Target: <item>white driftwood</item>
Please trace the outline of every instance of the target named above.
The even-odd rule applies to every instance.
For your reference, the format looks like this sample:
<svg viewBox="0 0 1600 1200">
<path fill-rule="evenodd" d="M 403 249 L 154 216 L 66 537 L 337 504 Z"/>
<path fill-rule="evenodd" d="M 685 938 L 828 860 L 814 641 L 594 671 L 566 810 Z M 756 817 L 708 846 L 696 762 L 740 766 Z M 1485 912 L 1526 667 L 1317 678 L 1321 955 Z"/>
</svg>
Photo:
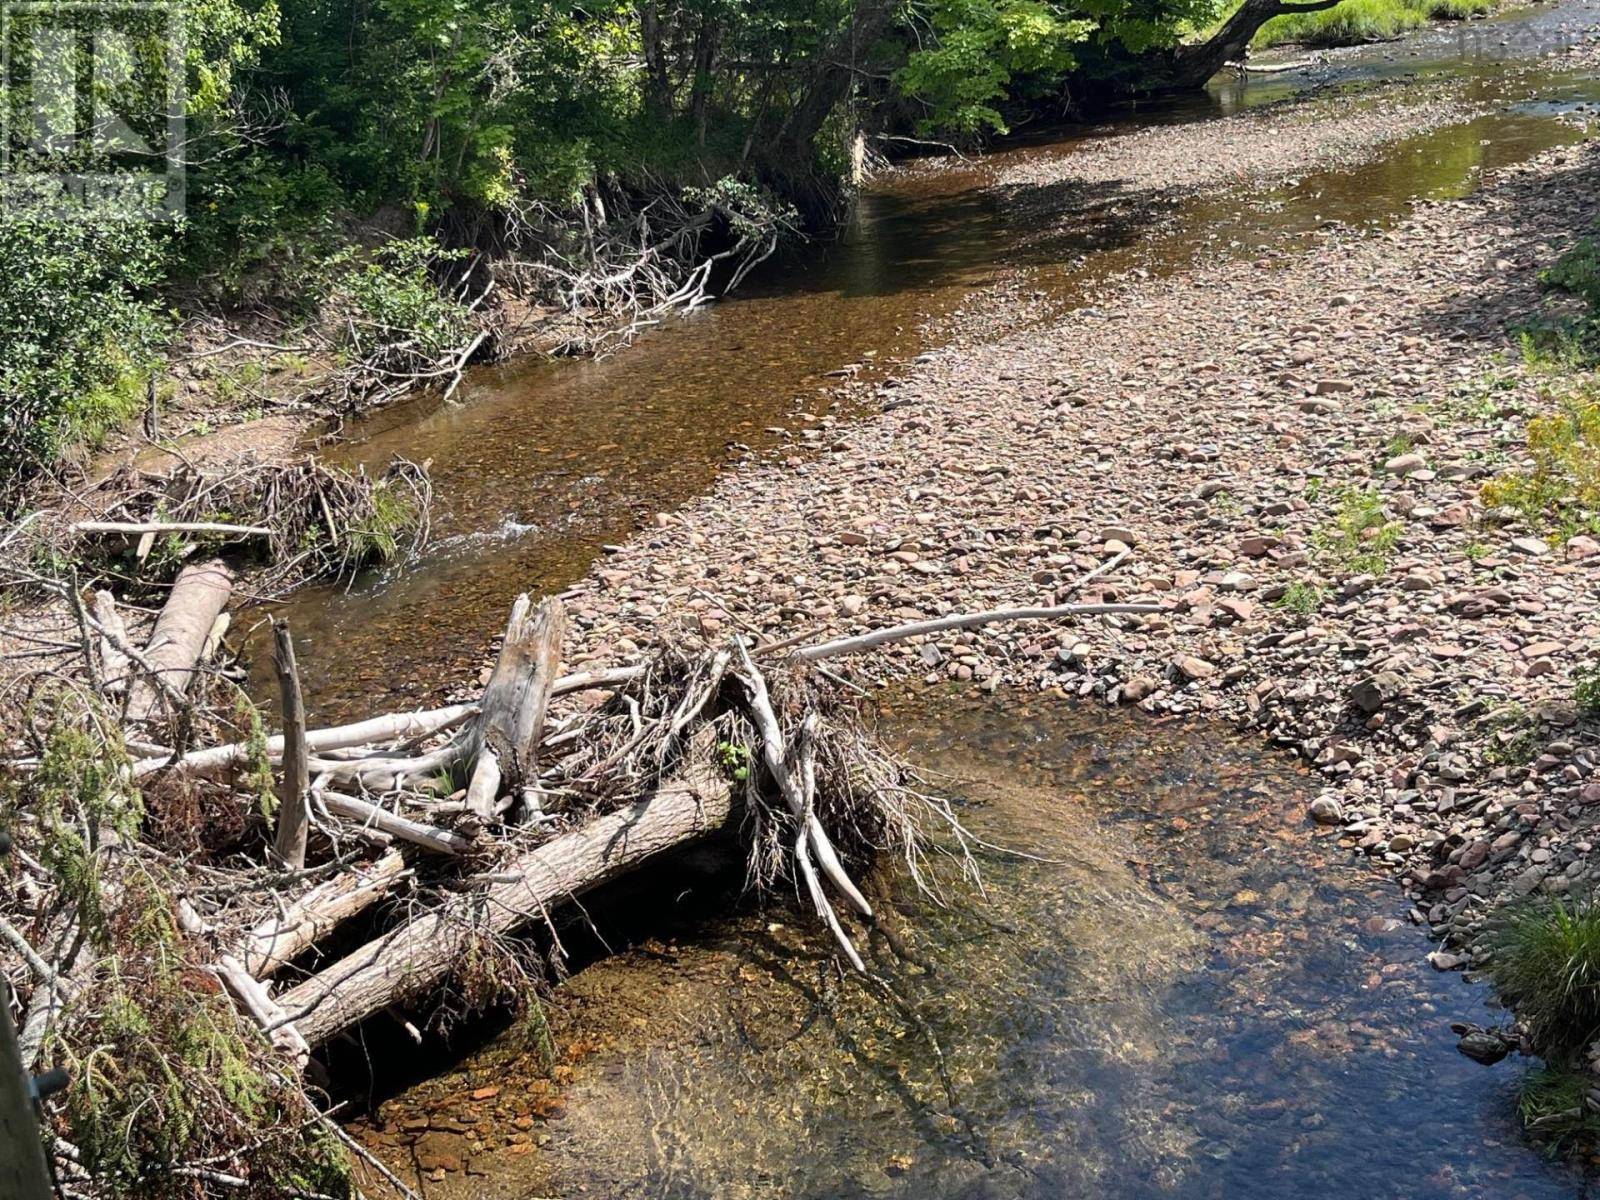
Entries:
<svg viewBox="0 0 1600 1200">
<path fill-rule="evenodd" d="M 1024 620 L 1045 620 L 1109 614 L 1148 614 L 1162 612 L 1161 606 L 1153 604 L 1070 604 L 1050 607 L 1003 609 L 970 614 L 957 614 L 933 620 L 911 623 L 803 647 L 795 652 L 795 657 L 810 662 L 866 651 L 888 643 L 917 636 L 955 629 L 970 629 L 993 623 Z"/>
<path fill-rule="evenodd" d="M 477 703 L 465 703 L 429 710 L 380 716 L 347 725 L 307 732 L 306 745 L 309 751 L 320 752 L 426 736 L 458 725 L 478 713 Z M 134 777 L 140 778 L 169 766 L 197 772 L 221 769 L 245 760 L 249 752 L 249 744 L 240 742 L 194 751 L 173 762 L 169 756 L 144 758 L 133 765 Z M 265 751 L 270 761 L 281 761 L 285 744 L 282 735 L 266 739 Z"/>
<path fill-rule="evenodd" d="M 292 1023 L 286 1019 L 282 1009 L 272 1000 L 264 985 L 250 975 L 238 961 L 228 954 L 219 959 L 216 973 L 242 1008 L 268 1036 L 274 1046 L 288 1054 L 294 1059 L 297 1069 L 303 1069 L 309 1059 L 310 1046 Z"/>
<path fill-rule="evenodd" d="M 839 892 L 864 916 L 871 918 L 872 908 L 844 870 L 828 836 L 812 810 L 811 800 L 789 769 L 781 726 L 773 709 L 764 680 L 741 642 L 739 646 L 744 669 L 740 676 L 749 695 L 751 712 L 762 736 L 765 767 L 795 817 L 798 829 L 794 849 L 796 863 L 814 906 L 854 968 L 865 974 L 863 961 L 824 892 L 811 854 L 815 851 L 817 862 Z M 801 735 L 809 749 L 814 720 L 809 714 Z"/>
<path fill-rule="evenodd" d="M 278 915 L 261 922 L 249 933 L 240 951 L 241 962 L 253 977 L 261 979 L 269 977 L 344 922 L 366 910 L 393 889 L 407 873 L 404 856 L 397 850 L 390 850 L 371 863 L 358 866 L 312 890 Z"/>
<path fill-rule="evenodd" d="M 416 996 L 438 985 L 457 966 L 476 929 L 492 934 L 505 934 L 546 916 L 551 909 L 633 869 L 654 856 L 690 843 L 725 825 L 735 806 L 729 782 L 708 764 L 688 768 L 648 798 L 624 810 L 605 815 L 506 864 L 503 872 L 515 878 L 473 894 L 456 896 L 400 928 L 379 937 L 279 997 L 279 1005 L 313 1046 L 389 1005 Z"/>
<path fill-rule="evenodd" d="M 279 806 L 274 846 L 275 853 L 283 865 L 295 871 L 304 867 L 309 826 L 308 795 L 310 780 L 305 728 L 305 711 L 291 633 L 287 620 L 273 620 L 275 672 L 278 680 L 284 717 L 284 742 L 283 765 L 278 791 Z"/>
<path fill-rule="evenodd" d="M 481 702 L 481 715 L 474 728 L 466 757 L 474 764 L 466 796 L 467 808 L 485 820 L 493 816 L 503 780 L 515 788 L 536 781 L 535 757 L 559 663 L 560 644 L 566 628 L 565 612 L 559 599 L 546 599 L 530 617 L 531 599 L 525 592 L 515 601 L 502 646 Z"/>
<path fill-rule="evenodd" d="M 453 831 L 411 820 L 354 797 L 327 790 L 313 789 L 312 795 L 317 802 L 332 815 L 359 822 L 363 825 L 438 853 L 459 854 L 471 848 L 474 843 L 471 839 Z"/>
<path fill-rule="evenodd" d="M 262 526 L 245 526 L 216 522 L 137 522 L 81 521 L 71 525 L 71 532 L 78 533 L 139 535 L 159 535 L 167 533 L 210 534 L 232 537 L 272 537 L 272 529 Z"/>
<path fill-rule="evenodd" d="M 114 597 L 106 589 L 99 589 L 94 592 L 91 606 L 96 622 L 105 632 L 98 638 L 98 651 L 100 659 L 101 677 L 108 692 L 118 696 L 127 689 L 130 661 L 117 643 L 126 644 L 128 640 L 125 626 L 116 608 Z"/>
<path fill-rule="evenodd" d="M 188 566 L 180 573 L 156 623 L 143 657 L 171 690 L 181 695 L 187 691 L 211 629 L 231 596 L 233 575 L 223 563 L 215 560 Z M 127 717 L 133 723 L 148 720 L 160 711 L 160 693 L 152 681 L 141 676 L 133 680 Z"/>
</svg>

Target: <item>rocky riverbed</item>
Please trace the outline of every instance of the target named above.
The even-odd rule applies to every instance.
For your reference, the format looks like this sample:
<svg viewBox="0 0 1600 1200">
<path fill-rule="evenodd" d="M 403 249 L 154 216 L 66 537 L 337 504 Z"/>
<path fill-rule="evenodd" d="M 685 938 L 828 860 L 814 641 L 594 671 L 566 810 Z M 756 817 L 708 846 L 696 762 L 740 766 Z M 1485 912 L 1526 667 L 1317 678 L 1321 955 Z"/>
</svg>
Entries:
<svg viewBox="0 0 1600 1200">
<path fill-rule="evenodd" d="M 628 655 L 662 622 L 688 620 L 710 635 L 747 627 L 784 637 L 862 629 L 962 611 L 1100 598 L 1160 603 L 1161 614 L 1060 625 L 1019 624 L 895 645 L 851 667 L 865 683 L 913 677 L 1045 690 L 1163 713 L 1208 713 L 1230 719 L 1313 764 L 1325 782 L 1307 817 L 1341 825 L 1351 848 L 1394 876 L 1414 902 L 1411 919 L 1434 932 L 1436 967 L 1467 965 L 1474 931 L 1490 903 L 1509 895 L 1565 891 L 1588 881 L 1600 798 L 1600 730 L 1573 706 L 1574 673 L 1600 653 L 1600 542 L 1489 519 L 1478 494 L 1485 479 L 1525 458 L 1525 420 L 1548 406 L 1543 379 L 1516 356 L 1513 329 L 1542 311 L 1538 273 L 1600 217 L 1600 145 L 1588 141 L 1494 174 L 1466 199 L 1424 204 L 1390 230 L 1328 229 L 1308 248 L 1216 261 L 1159 281 L 1131 276 L 1109 287 L 1093 307 L 1015 336 L 985 336 L 984 323 L 875 390 L 881 415 L 849 426 L 813 417 L 796 436 L 807 452 L 737 470 L 706 498 L 657 517 L 654 530 L 619 547 L 569 595 L 585 659 Z M 1345 537 L 1352 524 L 1385 530 L 1375 558 L 1370 533 Z M 1194 134 L 1178 127 L 1141 136 L 1183 143 Z M 1594 66 L 1600 46 L 1570 53 L 1572 64 Z"/>
</svg>

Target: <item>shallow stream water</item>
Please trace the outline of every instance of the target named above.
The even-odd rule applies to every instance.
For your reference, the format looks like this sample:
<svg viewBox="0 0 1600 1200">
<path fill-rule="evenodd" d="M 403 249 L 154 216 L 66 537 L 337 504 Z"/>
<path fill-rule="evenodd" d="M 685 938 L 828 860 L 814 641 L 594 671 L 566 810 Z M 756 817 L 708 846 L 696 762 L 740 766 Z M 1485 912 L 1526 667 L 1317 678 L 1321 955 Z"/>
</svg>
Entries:
<svg viewBox="0 0 1600 1200">
<path fill-rule="evenodd" d="M 329 456 L 378 468 L 396 454 L 430 460 L 439 501 L 436 542 L 419 560 L 363 577 L 352 587 L 308 588 L 280 607 L 294 627 L 313 721 L 328 723 L 439 695 L 475 669 L 518 592 L 555 593 L 582 576 L 608 543 L 623 540 L 654 514 L 703 494 L 729 464 L 750 453 L 796 453 L 794 433 L 821 420 L 849 421 L 872 397 L 841 388 L 841 370 L 869 379 L 941 342 L 975 290 L 1005 285 L 1016 324 L 1091 304 L 1096 281 L 1132 268 L 1166 274 L 1218 253 L 1250 255 L 1288 245 L 1333 222 L 1382 224 L 1401 218 L 1415 199 L 1465 195 L 1482 174 L 1578 136 L 1559 116 L 1577 102 L 1600 99 L 1600 81 L 1526 69 L 1508 81 L 1503 57 L 1550 47 L 1600 22 L 1600 0 L 1574 0 L 1512 21 L 1479 23 L 1352 55 L 1306 71 L 1244 82 L 1222 77 L 1203 98 L 1134 109 L 1091 128 L 1041 133 L 974 162 L 909 165 L 866 193 L 839 242 L 803 248 L 737 296 L 650 332 L 638 344 L 603 361 L 518 361 L 473 374 L 454 405 L 423 395 L 355 424 Z M 1217 191 L 1164 204 L 1111 185 L 1062 202 L 1064 220 L 1046 234 L 997 177 L 1019 161 L 1075 153 L 1092 139 L 1131 133 L 1152 124 L 1201 121 L 1340 83 L 1358 86 L 1396 80 L 1456 86 L 1466 102 L 1493 110 L 1480 118 L 1389 144 L 1363 167 L 1308 173 L 1266 191 Z M 266 654 L 258 654 L 260 695 L 272 694 Z"/>
<path fill-rule="evenodd" d="M 984 895 L 953 885 L 945 907 L 893 879 L 895 921 L 909 959 L 874 941 L 875 965 L 900 993 L 892 1003 L 836 976 L 811 930 L 754 912 L 711 920 L 726 881 L 684 869 L 651 921 L 561 986 L 551 1010 L 556 1072 L 546 1079 L 521 1040 L 508 1037 L 379 1102 L 355 1130 L 433 1196 L 798 1197 L 1546 1197 L 1586 1195 L 1586 1179 L 1541 1157 L 1517 1132 L 1515 1063 L 1488 1072 L 1455 1052 L 1451 1019 L 1494 1021 L 1483 986 L 1431 970 L 1397 888 L 1306 825 L 1307 782 L 1288 764 L 1208 727 L 1154 722 L 1053 699 L 910 692 L 888 705 L 885 729 L 963 803 L 963 816 L 980 835 L 1051 861 L 982 853 Z M 864 412 L 871 390 L 840 388 L 843 368 L 870 381 L 951 335 L 975 290 L 1009 287 L 1036 321 L 1090 302 L 1096 281 L 1129 268 L 1172 272 L 1213 253 L 1253 255 L 1282 248 L 1332 222 L 1394 222 L 1416 198 L 1466 195 L 1481 174 L 1575 137 L 1558 116 L 1600 93 L 1595 81 L 1541 70 L 1508 85 L 1496 56 L 1533 49 L 1600 20 L 1595 0 L 1538 13 L 1334 58 L 1329 65 L 1246 85 L 1226 80 L 1203 101 L 1125 114 L 1091 133 L 1110 137 L 1158 122 L 1202 120 L 1330 83 L 1447 79 L 1486 115 L 1389 145 L 1364 167 L 1308 173 L 1267 190 L 1183 197 L 1159 211 L 1091 195 L 1061 231 L 1043 235 L 1015 217 L 997 174 L 1023 158 L 1075 153 L 1090 133 L 1039 134 L 975 163 L 910 166 L 867 194 L 839 244 L 805 250 L 737 298 L 664 326 L 605 362 L 514 363 L 474 374 L 456 406 L 423 396 L 358 424 L 338 456 L 378 466 L 394 453 L 430 458 L 442 504 L 436 544 L 417 562 L 288 602 L 317 723 L 434 695 L 475 669 L 517 591 L 558 592 L 653 514 L 702 494 L 730 462 L 750 453 L 798 453 L 795 430 Z"/>
<path fill-rule="evenodd" d="M 983 895 L 957 883 L 940 906 L 898 877 L 890 919 L 907 957 L 874 940 L 872 967 L 894 981 L 904 1009 L 838 977 L 812 930 L 754 913 L 713 923 L 664 917 L 650 938 L 586 968 L 559 989 L 552 1008 L 559 1083 L 529 1077 L 527 1056 L 506 1042 L 382 1106 L 362 1135 L 439 1197 L 628 1197 L 1217 1198 L 1528 1198 L 1585 1196 L 1588 1182 L 1523 1143 L 1515 1116 L 1516 1065 L 1486 1070 L 1455 1051 L 1450 1020 L 1494 1021 L 1483 986 L 1429 968 L 1396 888 L 1305 822 L 1305 803 L 1317 785 L 1291 764 L 1213 728 L 1086 708 L 1050 697 L 983 696 L 952 687 L 903 693 L 887 705 L 885 731 L 946 793 L 960 798 L 961 819 L 982 839 L 1052 861 L 980 852 Z M 685 870 L 679 900 L 707 883 Z"/>
</svg>

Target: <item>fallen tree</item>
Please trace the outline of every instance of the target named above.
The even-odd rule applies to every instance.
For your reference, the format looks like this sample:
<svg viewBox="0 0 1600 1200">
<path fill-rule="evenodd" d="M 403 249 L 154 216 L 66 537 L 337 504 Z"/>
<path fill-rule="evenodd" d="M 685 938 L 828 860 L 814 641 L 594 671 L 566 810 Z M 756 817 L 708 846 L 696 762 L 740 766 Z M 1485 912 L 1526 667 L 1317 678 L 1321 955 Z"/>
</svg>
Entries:
<svg viewBox="0 0 1600 1200">
<path fill-rule="evenodd" d="M 546 971 L 562 969 L 561 918 L 584 894 L 719 830 L 738 835 L 756 892 L 802 896 L 850 972 L 873 970 L 861 948 L 877 915 L 859 881 L 876 860 L 904 859 L 920 883 L 928 822 L 954 822 L 861 727 L 850 687 L 814 664 L 900 640 L 1004 620 L 1108 619 L 1154 611 L 1154 605 L 1083 605 L 959 614 L 807 645 L 667 638 L 633 663 L 559 674 L 565 617 L 558 602 L 518 598 L 482 698 L 420 712 L 389 714 L 329 729 L 302 729 L 290 631 L 277 631 L 288 734 L 271 737 L 219 712 L 205 647 L 225 614 L 227 575 L 204 563 L 183 572 L 143 649 L 134 646 L 109 595 L 80 606 L 83 662 L 100 675 L 123 671 L 131 693 L 124 715 L 70 679 L 47 739 L 9 765 L 20 781 L 16 827 L 26 874 L 0 905 L 0 936 L 23 969 L 8 972 L 23 998 L 27 1045 L 50 1046 L 94 1080 L 96 1046 L 158 1072 L 154 1059 L 196 1029 L 207 1029 L 206 1080 L 184 1081 L 186 1122 L 207 1132 L 165 1155 L 161 1168 L 117 1156 L 104 1130 L 124 1126 L 147 1138 L 162 1107 L 137 1101 L 142 1082 L 93 1119 L 95 1090 L 71 1093 L 56 1109 L 57 1125 L 98 1131 L 56 1160 L 86 1196 L 134 1190 L 160 1196 L 273 1191 L 283 1163 L 325 1160 L 304 1134 L 319 1118 L 300 1074 L 319 1046 L 366 1020 L 404 1008 L 440 1025 L 484 1004 L 523 1002 Z M 207 821 L 231 812 L 238 831 L 216 849 L 173 853 L 150 839 L 153 819 Z M 232 1069 L 239 1061 L 279 1116 L 249 1133 L 209 1081 Z M 105 1025 L 127 979 L 137 979 L 153 1035 Z M 164 929 L 160 954 L 128 946 L 111 930 Z M 74 848 L 72 884 L 50 873 L 65 844 Z M 84 847 L 73 830 L 95 831 Z"/>
</svg>

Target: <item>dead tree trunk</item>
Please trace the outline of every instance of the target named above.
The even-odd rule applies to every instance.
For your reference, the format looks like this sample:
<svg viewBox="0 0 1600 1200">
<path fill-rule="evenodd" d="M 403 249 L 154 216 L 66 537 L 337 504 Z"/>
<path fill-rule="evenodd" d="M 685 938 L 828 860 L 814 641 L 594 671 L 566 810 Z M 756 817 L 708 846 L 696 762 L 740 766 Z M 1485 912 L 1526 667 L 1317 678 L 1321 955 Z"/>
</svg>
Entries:
<svg viewBox="0 0 1600 1200">
<path fill-rule="evenodd" d="M 529 619 L 530 599 L 525 593 L 516 600 L 498 659 L 483 696 L 481 715 L 476 727 L 474 754 L 468 756 L 474 767 L 466 798 L 468 809 L 486 820 L 493 815 L 502 784 L 513 789 L 530 784 L 537 778 L 534 761 L 552 688 L 558 672 L 561 641 L 566 629 L 565 611 L 555 598 L 544 600 Z"/>
<path fill-rule="evenodd" d="M 147 721 L 158 713 L 164 691 L 180 695 L 187 691 L 211 630 L 231 596 L 233 575 L 223 563 L 215 560 L 189 566 L 181 572 L 158 619 L 143 656 L 164 686 L 142 674 L 133 682 L 127 714 L 130 722 Z"/>
<path fill-rule="evenodd" d="M 506 934 L 547 916 L 550 911 L 591 889 L 632 870 L 651 857 L 688 844 L 723 826 L 735 810 L 730 782 L 707 764 L 687 768 L 648 798 L 552 840 L 507 865 L 502 872 L 514 878 L 475 894 L 458 896 L 397 930 L 384 934 L 277 998 L 279 1006 L 312 1046 L 385 1007 L 426 992 L 449 976 L 476 935 Z"/>
<path fill-rule="evenodd" d="M 1202 88 L 1223 67 L 1242 58 L 1256 34 L 1264 24 L 1278 16 L 1323 11 L 1336 7 L 1343 0 L 1305 0 L 1296 4 L 1285 0 L 1247 0 L 1215 34 L 1204 42 L 1176 47 L 1167 53 L 1167 62 L 1157 71 L 1165 90 L 1196 90 Z"/>
<path fill-rule="evenodd" d="M 304 867 L 309 823 L 307 795 L 310 783 L 304 706 L 290 629 L 286 621 L 274 620 L 274 663 L 281 694 L 284 725 L 284 747 L 275 843 L 275 852 L 285 867 L 296 870 Z"/>
<path fill-rule="evenodd" d="M 405 859 L 398 850 L 391 850 L 370 864 L 357 867 L 307 894 L 281 914 L 259 924 L 247 938 L 239 956 L 252 977 L 264 980 L 345 921 L 357 916 L 386 895 L 405 874 Z"/>
</svg>

